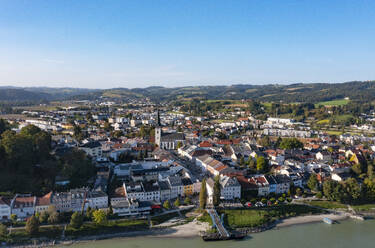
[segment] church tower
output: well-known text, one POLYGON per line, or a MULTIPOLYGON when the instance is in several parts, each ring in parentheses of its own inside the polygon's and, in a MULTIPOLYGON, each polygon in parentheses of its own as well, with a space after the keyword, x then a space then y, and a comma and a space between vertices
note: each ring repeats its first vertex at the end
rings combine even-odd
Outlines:
POLYGON ((161 145, 161 128, 160 117, 159 108, 157 111, 157 123, 155 129, 155 143, 160 149, 161 145))

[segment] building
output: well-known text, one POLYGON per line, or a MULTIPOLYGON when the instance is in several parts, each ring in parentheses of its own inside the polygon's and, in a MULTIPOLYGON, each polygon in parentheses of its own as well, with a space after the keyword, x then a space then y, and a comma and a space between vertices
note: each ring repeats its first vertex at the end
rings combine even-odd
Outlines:
POLYGON ((190 196, 194 194, 194 190, 193 183, 190 178, 186 177, 187 178, 182 178, 181 181, 183 185, 183 196, 190 196))
POLYGON ((180 177, 178 176, 171 176, 167 179, 171 189, 171 199, 172 199, 183 196, 183 185, 180 177))
POLYGON ((51 205, 51 201, 52 191, 51 192, 42 197, 37 197, 36 199, 35 212, 42 213, 40 212, 47 211, 50 205, 51 205))
POLYGON ((221 192, 221 198, 225 200, 229 200, 240 199, 241 197, 241 186, 237 179, 234 177, 233 177, 224 176, 220 178, 221 192))
POLYGON ((100 142, 96 141, 91 141, 79 146, 79 149, 83 150, 87 155, 93 158, 97 158, 102 156, 102 146, 100 142))
POLYGON ((24 219, 31 216, 35 213, 35 209, 36 197, 34 196, 29 196, 17 195, 12 199, 11 204, 11 214, 16 214, 17 218, 24 219))
POLYGON ((0 221, 5 220, 9 220, 11 215, 11 209, 10 202, 9 200, 2 197, 0 197, 0 221))

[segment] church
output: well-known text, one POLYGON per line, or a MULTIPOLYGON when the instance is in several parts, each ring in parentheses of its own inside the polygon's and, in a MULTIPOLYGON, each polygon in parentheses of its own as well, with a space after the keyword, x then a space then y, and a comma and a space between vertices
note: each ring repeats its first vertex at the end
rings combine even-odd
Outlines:
POLYGON ((183 144, 185 144, 185 137, 183 133, 176 133, 178 132, 170 133, 163 133, 162 130, 160 120, 160 116, 159 111, 158 109, 157 120, 157 124, 155 128, 155 141, 156 145, 162 149, 169 150, 177 149, 177 146, 180 141, 183 144))

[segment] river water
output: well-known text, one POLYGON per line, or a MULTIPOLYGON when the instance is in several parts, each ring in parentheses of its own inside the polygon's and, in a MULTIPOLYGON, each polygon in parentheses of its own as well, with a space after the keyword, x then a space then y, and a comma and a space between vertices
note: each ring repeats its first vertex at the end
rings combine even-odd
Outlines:
POLYGON ((148 248, 203 248, 249 248, 253 247, 262 248, 333 248, 375 248, 375 220, 359 221, 347 220, 338 224, 330 225, 323 223, 313 223, 280 228, 260 233, 254 234, 242 241, 229 241, 205 242, 200 238, 155 238, 149 237, 121 238, 106 240, 88 242, 76 244, 70 247, 81 248, 148 248))

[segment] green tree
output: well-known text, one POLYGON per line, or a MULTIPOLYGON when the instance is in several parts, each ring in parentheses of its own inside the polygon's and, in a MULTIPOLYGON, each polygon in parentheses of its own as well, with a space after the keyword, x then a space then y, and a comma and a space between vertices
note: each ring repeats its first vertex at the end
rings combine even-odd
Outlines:
POLYGON ((307 186, 311 189, 309 190, 316 191, 318 190, 318 183, 317 176, 314 172, 313 174, 311 174, 309 179, 307 183, 307 186))
POLYGON ((181 148, 183 145, 184 144, 180 141, 178 141, 177 145, 177 149, 181 148))
POLYGON ((362 168, 361 164, 354 164, 351 168, 351 169, 354 173, 358 175, 362 174, 362 168))
POLYGON ((39 231, 39 222, 37 218, 34 215, 32 216, 27 220, 25 228, 26 232, 30 235, 34 235, 38 233, 39 231))
POLYGON ((81 227, 83 223, 83 216, 78 212, 74 212, 71 217, 70 224, 73 228, 77 229, 81 227))
POLYGON ((101 225, 105 224, 107 221, 107 215, 105 211, 100 209, 99 210, 95 210, 92 215, 93 220, 96 224, 101 225))
POLYGON ((296 195, 300 197, 300 195, 301 197, 303 193, 301 189, 302 188, 296 188, 296 195))
POLYGON ((49 215, 47 211, 42 211, 39 216, 39 222, 45 224, 43 223, 47 223, 49 215))
POLYGON ((205 209, 207 200, 207 193, 206 184, 206 180, 205 177, 202 181, 201 186, 199 197, 200 207, 200 209, 205 209))
MULTIPOLYGON (((8 235, 8 231, 6 226, 4 224, 0 223, 0 237, 6 237, 8 235)), ((0 120, 1 122, 1 118, 0 120)))
POLYGON ((303 148, 303 143, 301 142, 296 138, 284 138, 280 144, 280 148, 283 149, 294 149, 303 148))
POLYGON ((213 199, 213 204, 215 207, 219 205, 220 204, 221 190, 220 180, 220 176, 219 175, 214 178, 213 199))
POLYGON ((190 205, 191 203, 191 199, 188 197, 187 196, 184 200, 184 204, 186 205, 190 205))
POLYGON ((9 124, 6 120, 2 119, 0 119, 0 135, 7 130, 11 129, 10 128, 10 125, 9 124))
POLYGON ((51 214, 50 212, 48 219, 48 223, 52 224, 56 224, 59 223, 60 219, 60 216, 58 212, 52 212, 51 214))
POLYGON ((10 218, 13 224, 15 224, 17 221, 17 215, 15 214, 11 214, 10 218))
POLYGON ((179 198, 177 198, 174 203, 175 208, 176 207, 179 207, 181 205, 180 202, 179 198))
POLYGON ((266 172, 267 170, 268 164, 266 160, 263 156, 259 156, 257 159, 257 171, 262 172, 266 172))
POLYGON ((163 206, 165 209, 170 209, 171 205, 170 207, 170 203, 169 200, 165 200, 167 201, 164 201, 163 206))

